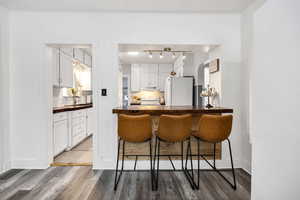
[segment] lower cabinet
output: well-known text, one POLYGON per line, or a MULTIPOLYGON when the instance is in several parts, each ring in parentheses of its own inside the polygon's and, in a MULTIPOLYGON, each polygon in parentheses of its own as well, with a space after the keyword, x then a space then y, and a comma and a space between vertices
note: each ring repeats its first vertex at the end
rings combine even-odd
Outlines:
POLYGON ((72 111, 71 114, 71 139, 71 148, 75 146, 79 143, 84 139, 85 139, 87 135, 86 124, 87 123, 86 116, 86 110, 80 110, 76 111, 72 111))
POLYGON ((82 109, 80 110, 73 111, 58 113, 54 114, 53 121, 53 145, 54 157, 63 151, 72 149, 74 147, 87 137, 92 134, 92 117, 93 117, 92 113, 92 109, 82 109))
POLYGON ((66 149, 68 148, 68 118, 61 114, 58 114, 55 118, 54 116, 53 131, 53 150, 54 156, 55 156, 62 152, 66 149))
POLYGON ((93 117, 93 109, 89 109, 88 108, 86 117, 87 121, 87 126, 86 124, 87 130, 87 136, 88 136, 92 135, 93 131, 93 123, 92 125, 93 121, 92 119, 93 117))

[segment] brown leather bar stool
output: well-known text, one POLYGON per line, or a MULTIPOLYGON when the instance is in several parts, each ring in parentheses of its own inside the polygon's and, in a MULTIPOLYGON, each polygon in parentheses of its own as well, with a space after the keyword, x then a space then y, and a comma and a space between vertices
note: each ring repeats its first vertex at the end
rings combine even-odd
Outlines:
MULTIPOLYGON (((198 131, 191 133, 197 140, 197 154, 192 155, 191 149, 192 148, 188 149, 190 158, 192 159, 192 156, 197 156, 198 161, 197 178, 197 184, 193 181, 197 189, 199 189, 200 179, 200 156, 208 163, 210 167, 220 175, 226 182, 230 184, 233 189, 236 190, 236 182, 234 169, 232 155, 231 146, 229 138, 231 132, 233 116, 231 115, 226 115, 222 116, 218 115, 204 115, 199 119, 199 124, 198 131), (231 169, 233 177, 233 185, 216 167, 215 162, 216 144, 224 141, 226 140, 228 141, 231 163, 231 169), (202 141, 214 144, 213 165, 204 157, 207 155, 200 154, 200 141, 202 141)), ((193 171, 193 165, 192 168, 193 171)), ((187 159, 186 162, 187 164, 187 159)), ((194 181, 194 176, 193 179, 194 181)))
POLYGON ((124 157, 127 156, 134 156, 136 157, 135 161, 134 170, 135 170, 138 156, 143 156, 141 155, 125 155, 125 142, 138 143, 149 142, 149 149, 150 167, 150 171, 152 188, 153 190, 153 182, 152 157, 152 146, 151 142, 152 134, 152 124, 150 115, 129 115, 122 114, 118 115, 118 137, 119 135, 118 148, 117 161, 115 175, 115 183, 114 190, 116 190, 121 176, 123 171, 124 165, 124 157), (122 154, 122 164, 119 176, 118 175, 119 168, 120 142, 123 141, 122 154))
POLYGON ((168 156, 174 170, 176 170, 173 163, 171 159, 171 156, 181 156, 182 166, 182 171, 184 171, 186 176, 192 187, 194 189, 191 181, 187 175, 184 168, 183 159, 184 161, 183 143, 188 140, 188 145, 190 145, 190 141, 192 122, 192 117, 189 113, 185 115, 161 115, 159 119, 158 131, 157 131, 156 135, 155 144, 155 148, 154 165, 153 169, 155 170, 155 166, 156 158, 157 156, 157 166, 155 178, 156 178, 156 190, 158 189, 158 185, 159 169, 160 156, 168 156), (175 143, 181 143, 181 154, 179 155, 160 155, 160 142, 175 143))

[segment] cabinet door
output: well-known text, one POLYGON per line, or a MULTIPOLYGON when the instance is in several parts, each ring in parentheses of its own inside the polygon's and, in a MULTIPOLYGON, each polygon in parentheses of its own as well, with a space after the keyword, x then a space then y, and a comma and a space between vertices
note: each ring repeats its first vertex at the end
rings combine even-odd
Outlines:
POLYGON ((60 121, 54 122, 53 133, 53 142, 54 156, 58 155, 60 153, 65 150, 68 146, 68 121, 66 120, 62 120, 64 121, 60 121))
POLYGON ((159 79, 158 87, 160 91, 164 91, 165 89, 165 83, 167 78, 170 74, 170 73, 173 69, 173 65, 171 64, 159 64, 159 76, 158 81, 159 79))
POLYGON ((89 66, 92 66, 92 56, 89 55, 85 53, 84 56, 84 63, 89 66))
POLYGON ((140 73, 139 77, 140 75, 140 88, 143 89, 148 87, 149 78, 148 69, 148 65, 146 64, 141 64, 140 66, 140 70, 139 75, 140 73))
POLYGON ((140 75, 141 88, 153 88, 158 86, 158 65, 156 64, 141 64, 140 67, 141 70, 140 75))
POLYGON ((140 91, 140 66, 137 64, 132 64, 131 69, 131 90, 134 91, 140 91))
POLYGON ((80 49, 76 48, 75 47, 74 52, 75 59, 79 60, 81 63, 84 63, 84 52, 80 49))
POLYGON ((52 62, 53 70, 53 86, 55 86, 59 87, 60 83, 60 77, 59 62, 59 51, 57 49, 53 49, 52 55, 53 59, 53 64, 52 62))
POLYGON ((93 123, 92 125, 93 119, 92 121, 93 115, 93 111, 92 109, 88 109, 87 112, 87 136, 91 135, 93 132, 93 123))
POLYGON ((73 86, 73 66, 71 58, 68 57, 63 54, 61 54, 60 59, 60 73, 61 87, 65 87, 72 88, 73 86))
POLYGON ((155 88, 159 87, 158 86, 158 65, 156 64, 149 64, 148 67, 148 87, 155 88))

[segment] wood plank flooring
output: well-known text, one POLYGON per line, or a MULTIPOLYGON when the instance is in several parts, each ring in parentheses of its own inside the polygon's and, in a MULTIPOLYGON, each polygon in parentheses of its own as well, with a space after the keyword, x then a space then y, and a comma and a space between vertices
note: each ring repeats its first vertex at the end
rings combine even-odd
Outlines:
POLYGON ((92 136, 90 136, 75 147, 69 151, 66 151, 55 157, 54 162, 52 165, 55 166, 81 166, 92 165, 92 136))
MULTIPOLYGON (((142 200, 146 199, 169 200, 191 200, 195 199, 212 200, 249 200, 251 188, 251 177, 244 171, 240 169, 236 169, 237 181, 237 190, 235 191, 218 176, 215 172, 209 171, 201 171, 201 185, 199 191, 191 189, 189 184, 182 172, 165 171, 160 173, 159 188, 156 192, 151 191, 151 186, 150 177, 148 172, 124 172, 116 192, 113 190, 114 180, 114 170, 92 170, 90 166, 79 166, 69 167, 51 167, 46 170, 11 170, 0 176, 0 200, 42 200, 46 199, 69 200, 113 200, 142 200)), ((225 176, 231 178, 230 171, 225 171, 225 176)))

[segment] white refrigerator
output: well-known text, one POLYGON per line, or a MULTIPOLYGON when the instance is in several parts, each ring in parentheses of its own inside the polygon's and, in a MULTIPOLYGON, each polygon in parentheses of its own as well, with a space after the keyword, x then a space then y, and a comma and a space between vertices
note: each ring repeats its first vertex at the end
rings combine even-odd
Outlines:
POLYGON ((166 79, 165 88, 165 94, 164 92, 166 106, 182 106, 193 105, 193 78, 191 77, 169 77, 166 79))

